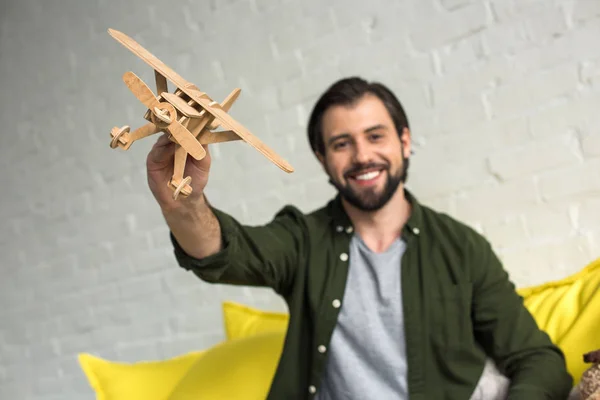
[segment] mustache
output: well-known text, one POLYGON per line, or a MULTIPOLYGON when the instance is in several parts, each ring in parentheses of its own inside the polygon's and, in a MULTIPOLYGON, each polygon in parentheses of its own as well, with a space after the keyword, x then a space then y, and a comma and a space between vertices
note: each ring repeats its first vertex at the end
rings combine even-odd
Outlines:
POLYGON ((369 169, 386 169, 390 166, 386 163, 367 163, 365 164, 353 164, 348 170, 344 172, 344 177, 348 177, 350 175, 356 174, 364 170, 369 169))

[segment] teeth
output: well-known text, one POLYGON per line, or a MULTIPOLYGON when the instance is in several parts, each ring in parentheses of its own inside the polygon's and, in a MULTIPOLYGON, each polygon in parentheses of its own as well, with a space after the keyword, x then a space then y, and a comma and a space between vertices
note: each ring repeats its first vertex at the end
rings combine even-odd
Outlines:
POLYGON ((358 180, 368 180, 373 179, 379 175, 380 173, 380 171, 374 171, 365 174, 359 175, 355 178, 358 180))

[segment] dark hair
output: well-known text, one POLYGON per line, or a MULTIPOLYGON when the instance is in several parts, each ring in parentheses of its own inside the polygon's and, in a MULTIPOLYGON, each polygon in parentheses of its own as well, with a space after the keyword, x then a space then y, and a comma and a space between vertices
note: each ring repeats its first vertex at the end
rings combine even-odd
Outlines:
POLYGON ((404 128, 409 128, 409 123, 404 110, 401 104, 392 91, 382 84, 377 82, 369 82, 359 77, 348 77, 340 80, 331 85, 319 99, 315 105, 311 113, 308 124, 308 138, 313 152, 318 152, 324 155, 324 144, 322 130, 322 118, 327 109, 332 106, 341 105, 351 105, 355 103, 366 94, 372 94, 376 96, 383 102, 393 121, 398 134, 402 135, 404 128))

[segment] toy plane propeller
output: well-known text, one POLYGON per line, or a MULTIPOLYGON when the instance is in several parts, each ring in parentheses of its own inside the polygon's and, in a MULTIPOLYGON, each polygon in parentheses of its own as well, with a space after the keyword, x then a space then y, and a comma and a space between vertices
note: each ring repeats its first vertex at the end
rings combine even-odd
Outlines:
POLYGON ((110 133, 111 138, 110 147, 127 150, 135 141, 159 132, 166 132, 176 145, 173 176, 168 185, 174 192, 172 197, 176 200, 180 195, 186 197, 192 192, 191 177, 183 177, 188 153, 198 161, 206 156, 203 144, 242 140, 252 146, 282 170, 289 173, 294 172, 293 167, 261 141, 247 129, 228 114, 230 108, 240 94, 240 89, 234 89, 221 104, 211 99, 206 93, 202 92, 193 84, 184 79, 134 40, 123 33, 113 29, 108 29, 109 34, 154 69, 155 74, 156 94, 140 78, 130 71, 123 75, 124 83, 140 102, 148 108, 144 118, 149 122, 130 133, 130 126, 114 127, 110 133), (168 93, 167 80, 171 81, 176 87, 175 93, 168 93), (221 126, 227 130, 215 131, 221 126))

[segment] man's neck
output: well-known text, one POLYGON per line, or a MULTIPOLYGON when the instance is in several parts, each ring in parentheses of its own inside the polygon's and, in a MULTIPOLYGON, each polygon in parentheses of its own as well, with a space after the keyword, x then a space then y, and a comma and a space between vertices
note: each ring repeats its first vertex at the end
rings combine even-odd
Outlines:
POLYGON ((352 205, 342 198, 342 204, 346 212, 353 224, 356 232, 370 249, 375 252, 384 252, 400 235, 411 213, 411 206, 405 196, 403 183, 401 184, 392 197, 383 207, 375 211, 363 211, 352 205))

